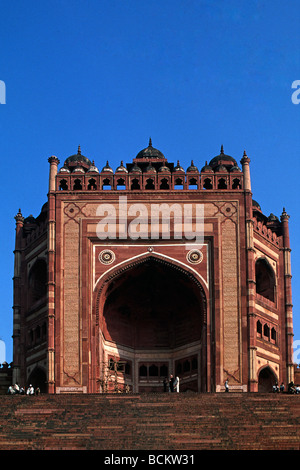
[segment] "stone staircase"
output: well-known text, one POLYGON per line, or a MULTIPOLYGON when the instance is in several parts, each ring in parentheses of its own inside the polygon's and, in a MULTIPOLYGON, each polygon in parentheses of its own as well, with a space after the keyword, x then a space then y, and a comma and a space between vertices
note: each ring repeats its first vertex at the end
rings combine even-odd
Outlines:
POLYGON ((0 450, 79 450, 83 449, 100 450, 154 450, 158 451, 211 450, 300 450, 300 396, 284 394, 234 393, 208 393, 202 394, 194 393, 168 394, 143 394, 133 395, 69 394, 30 396, 0 396, 0 450))

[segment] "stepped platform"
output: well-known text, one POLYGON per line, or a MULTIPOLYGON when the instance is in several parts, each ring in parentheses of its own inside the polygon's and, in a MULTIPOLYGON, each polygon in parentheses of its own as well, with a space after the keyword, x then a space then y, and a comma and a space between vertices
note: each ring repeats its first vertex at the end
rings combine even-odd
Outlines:
POLYGON ((68 394, 29 396, 0 396, 0 450, 154 450, 158 451, 213 450, 300 450, 300 396, 284 394, 236 393, 173 393, 159 394, 116 395, 112 394, 68 394))

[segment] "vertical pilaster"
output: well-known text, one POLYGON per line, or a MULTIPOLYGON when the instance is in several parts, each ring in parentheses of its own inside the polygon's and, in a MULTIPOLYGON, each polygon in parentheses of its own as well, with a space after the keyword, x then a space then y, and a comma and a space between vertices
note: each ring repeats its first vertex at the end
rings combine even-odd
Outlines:
POLYGON ((56 222, 55 215, 55 197, 57 166, 58 168, 59 161, 56 156, 51 156, 48 160, 50 164, 49 181, 48 206, 48 283, 48 348, 47 352, 48 360, 48 393, 55 393, 55 237, 55 226, 56 222))
POLYGON ((256 344, 256 314, 255 303, 256 293, 255 270, 255 253, 253 239, 253 222, 252 199, 251 186, 250 169, 249 165, 250 161, 245 151, 241 160, 243 172, 244 180, 245 208, 246 238, 246 265, 247 287, 247 312, 248 334, 248 359, 249 363, 248 367, 249 377, 249 391, 252 392, 257 391, 257 387, 256 344))
POLYGON ((281 216, 281 220, 283 231, 283 238, 284 274, 285 305, 286 340, 286 346, 287 376, 287 383, 288 383, 294 380, 293 347, 293 316, 292 311, 293 305, 292 305, 291 270, 291 259, 290 254, 291 254, 289 234, 289 217, 284 208, 281 216))
POLYGON ((22 238, 24 219, 20 208, 18 213, 15 217, 16 223, 15 248, 14 253, 14 266, 13 289, 13 379, 12 377, 13 383, 21 383, 21 342, 20 338, 21 330, 21 301, 22 297, 21 288, 21 269, 22 247, 22 238))

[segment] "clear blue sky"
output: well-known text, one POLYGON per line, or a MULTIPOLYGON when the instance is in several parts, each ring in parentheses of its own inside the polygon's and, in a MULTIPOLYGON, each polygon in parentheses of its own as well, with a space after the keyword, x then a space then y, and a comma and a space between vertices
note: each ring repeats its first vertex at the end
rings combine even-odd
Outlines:
POLYGON ((200 167, 218 153, 222 143, 226 153, 240 160, 245 148, 250 159, 253 195, 266 215, 273 213, 279 217, 284 206, 290 215, 292 254, 294 321, 295 341, 300 339, 300 250, 299 239, 300 213, 299 204, 300 106, 292 103, 292 81, 300 79, 300 10, 298 0, 162 0, 77 0, 21 1, 1 2, 0 35, 0 79, 6 84, 6 105, 0 105, 1 211, 1 276, 0 337, 6 342, 7 362, 12 361, 12 288, 15 223, 14 217, 20 207, 24 216, 38 215, 47 198, 49 165, 47 159, 54 153, 62 162, 81 145, 82 152, 102 168, 107 160, 114 169, 122 159, 127 163, 147 144, 150 135, 154 146, 160 149, 170 161, 178 161, 186 168, 192 159, 200 167))

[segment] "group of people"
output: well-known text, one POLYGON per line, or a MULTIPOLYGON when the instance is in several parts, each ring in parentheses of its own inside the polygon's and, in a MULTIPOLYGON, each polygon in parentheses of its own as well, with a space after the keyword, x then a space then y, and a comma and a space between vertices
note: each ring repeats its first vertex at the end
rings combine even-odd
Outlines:
POLYGON ((164 392, 179 392, 179 377, 177 376, 170 375, 170 378, 165 377, 164 382, 164 392))
MULTIPOLYGON (((287 391, 290 394, 299 394, 300 392, 300 387, 299 385, 295 385, 293 381, 288 384, 287 391)), ((277 382, 273 385, 272 390, 273 388, 273 393, 277 393, 284 392, 285 388, 283 381, 280 386, 279 386, 277 382)))
POLYGON ((18 383, 14 383, 16 384, 9 386, 7 393, 7 394, 12 395, 18 394, 25 395, 38 395, 40 394, 40 390, 38 386, 35 390, 31 383, 27 389, 26 391, 25 388, 20 386, 18 383))

